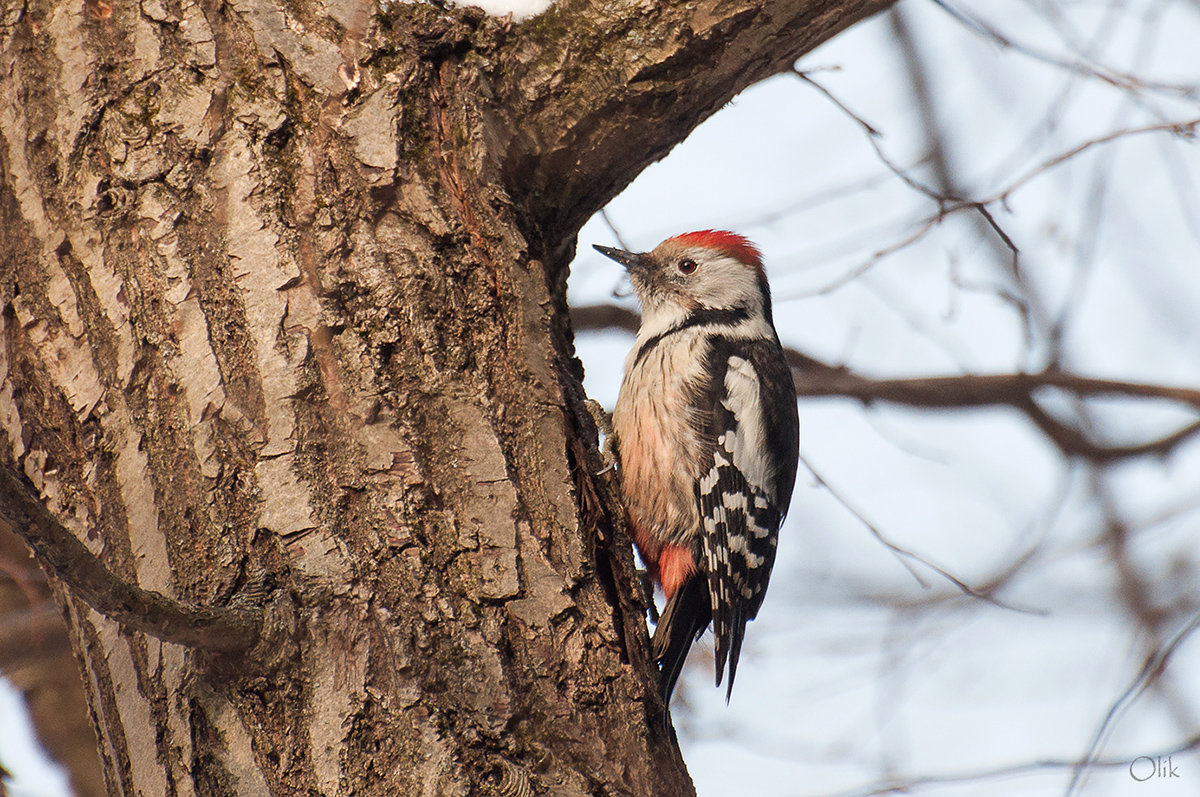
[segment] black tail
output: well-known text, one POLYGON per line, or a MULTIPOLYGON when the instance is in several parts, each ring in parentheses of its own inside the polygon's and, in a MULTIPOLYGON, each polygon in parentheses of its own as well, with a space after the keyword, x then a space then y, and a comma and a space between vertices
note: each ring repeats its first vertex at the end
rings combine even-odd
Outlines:
POLYGON ((707 577, 702 573, 696 573, 679 589, 667 603, 656 626, 652 643, 652 654, 661 667, 660 692, 664 705, 665 711, 669 711, 671 696, 692 643, 705 631, 711 621, 711 609, 707 577))

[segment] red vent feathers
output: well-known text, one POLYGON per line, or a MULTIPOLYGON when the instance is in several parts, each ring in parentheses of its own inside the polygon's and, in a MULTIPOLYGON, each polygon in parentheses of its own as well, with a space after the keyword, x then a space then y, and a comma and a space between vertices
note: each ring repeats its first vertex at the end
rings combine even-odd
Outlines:
POLYGON ((698 246, 720 251, 738 260, 759 270, 762 270, 762 256, 760 251, 753 243, 743 236, 732 232, 717 230, 702 230, 682 234, 672 237, 670 241, 689 246, 698 246))

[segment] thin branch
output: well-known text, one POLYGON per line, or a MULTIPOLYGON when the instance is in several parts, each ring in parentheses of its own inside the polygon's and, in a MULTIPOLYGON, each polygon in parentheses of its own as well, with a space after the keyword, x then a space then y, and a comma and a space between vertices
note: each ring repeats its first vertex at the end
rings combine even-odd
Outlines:
POLYGON ((599 211, 600 216, 603 222, 612 234, 621 248, 627 251, 631 251, 631 248, 624 239, 609 216, 606 206, 599 211))
POLYGON ((1198 95, 1197 86, 1182 84, 1173 84, 1144 80, 1134 75, 1127 74, 1101 66, 1062 58, 1015 40, 978 18, 970 15, 952 6, 945 0, 932 0, 933 4, 940 8, 973 33, 989 39, 1001 47, 1012 50, 1025 56, 1072 73, 1098 80, 1125 91, 1151 90, 1180 96, 1191 99, 1198 95))
POLYGON ((824 284, 811 289, 792 293, 787 299, 808 298, 830 294, 861 277, 888 257, 911 246, 919 241, 943 220, 942 214, 935 214, 928 217, 908 235, 877 250, 857 265, 824 284))
MULTIPOLYGON (((833 292, 860 277, 888 256, 919 241, 947 218, 962 211, 970 211, 982 224, 985 240, 994 240, 985 233, 990 230, 999 242, 998 251, 1016 282, 1023 285, 1024 278, 1021 272, 1021 253, 1016 243, 998 222, 989 206, 998 205, 1005 209, 1011 196, 1035 178, 1091 149, 1126 137, 1152 132, 1169 132, 1184 138, 1196 138, 1200 118, 1166 122, 1135 128, 1124 128, 1081 143, 1031 169, 1005 188, 983 199, 970 199, 952 180, 946 153, 942 146, 926 78, 917 64, 914 46, 898 7, 891 12, 894 33, 905 55, 916 99, 929 133, 932 166, 938 185, 934 187, 923 183, 888 157, 880 145, 881 131, 856 113, 806 72, 793 67, 791 73, 817 90, 862 129, 878 160, 908 187, 938 205, 937 211, 920 222, 913 232, 892 245, 878 251, 844 275, 804 295, 819 295, 833 292)), ((1025 307, 1021 315, 1028 320, 1031 308, 1025 307)), ((1006 46, 1011 46, 1010 41, 999 39, 1006 46)))
MULTIPOLYGON (((1067 791, 1068 796, 1082 790, 1088 774, 1090 761, 1098 756, 1111 737, 1119 720, 1143 693, 1153 687, 1183 732, 1192 732, 1196 727, 1196 719, 1189 710, 1187 702, 1170 688, 1167 671, 1168 659, 1200 625, 1200 615, 1192 606, 1189 620, 1169 639, 1165 631, 1167 618, 1163 607, 1156 604, 1151 583, 1134 563, 1131 551, 1131 531, 1120 511, 1109 480, 1099 466, 1092 464, 1088 469, 1091 491, 1103 515, 1103 537, 1115 569, 1117 595, 1137 624, 1137 636, 1147 650, 1144 665, 1125 691, 1111 704, 1104 718, 1093 734, 1087 750, 1074 767, 1067 791)), ((1084 429, 1092 429, 1093 421, 1087 407, 1079 407, 1078 414, 1084 429)))
MULTIPOLYGON (((981 199, 965 199, 950 195, 944 195, 916 181, 885 158, 883 163, 907 184, 919 193, 938 202, 939 211, 925 220, 941 220, 953 214, 963 211, 971 211, 983 215, 986 222, 998 233, 1002 233, 987 207, 991 205, 1006 206, 1012 195, 1036 178, 1093 148, 1129 137, 1148 133, 1165 132, 1186 139, 1193 139, 1200 135, 1200 117, 1115 130, 1103 135, 1089 139, 1061 152, 1029 170, 1005 187, 981 199)), ((1015 246, 1011 240, 1003 241, 1009 249, 1015 250, 1015 246)))
MULTIPOLYGON (((1004 602, 995 597, 988 589, 975 589, 946 570, 923 557, 891 541, 820 474, 802 454, 799 460, 819 484, 860 522, 876 540, 896 556, 903 566, 909 571, 922 587, 927 589, 929 585, 919 574, 911 563, 916 562, 930 569, 948 581, 964 594, 1002 608, 1026 614, 1043 615, 1044 611, 1021 608, 1004 602)), ((994 582, 993 589, 1003 583, 1004 579, 994 582)))
POLYGON ((866 135, 868 141, 880 162, 899 179, 914 190, 937 202, 941 202, 947 200, 939 192, 919 181, 893 161, 884 153, 879 143, 882 133, 838 99, 833 93, 821 84, 812 79, 809 73, 793 67, 790 71, 800 79, 811 86, 828 99, 840 110, 860 126, 866 135))
POLYGON ((1086 377, 1061 371, 1045 371, 1034 373, 985 374, 887 379, 873 379, 857 375, 845 369, 830 369, 823 373, 803 374, 797 388, 797 396, 840 396, 868 402, 878 400, 918 407, 947 408, 1004 405, 1015 406, 1039 388, 1056 388, 1083 397, 1115 396, 1171 400, 1200 409, 1200 389, 1086 377))
POLYGON ((1030 399, 1019 403, 1019 407, 1038 428, 1067 455, 1079 456, 1099 463, 1141 456, 1165 454, 1200 431, 1200 420, 1193 422, 1166 436, 1143 443, 1124 446, 1103 446, 1093 443, 1081 432, 1057 420, 1030 399))
POLYGON ((261 611, 243 607, 208 607, 176 600, 129 583, 118 577, 48 511, 28 487, 6 465, 0 468, 0 516, 31 548, 39 562, 65 584, 71 591, 98 612, 133 630, 144 632, 165 641, 208 650, 231 652, 247 650, 257 642, 263 619, 261 611))
POLYGON ((1200 117, 1186 120, 1173 121, 1132 128, 1123 128, 1081 143, 1049 159, 1025 173, 999 192, 974 204, 986 205, 996 203, 1005 204, 1013 193, 1038 176, 1094 147, 1106 144, 1127 137, 1156 132, 1167 132, 1183 138, 1196 138, 1200 117))
POLYGON ((1200 613, 1198 613, 1164 646, 1155 650, 1147 659, 1138 674, 1126 689, 1111 706, 1104 719, 1094 734, 1087 751, 1072 767, 1072 777, 1067 790, 1068 796, 1076 792, 1082 778, 1088 769, 1099 765, 1094 757, 1110 732, 1115 721, 1136 698, 1165 670, 1170 658, 1176 651, 1200 625, 1200 613))
MULTIPOLYGON (((1075 767, 1078 762, 1059 759, 1044 759, 992 769, 953 775, 895 778, 876 786, 869 786, 864 789, 844 792, 838 797, 880 797, 884 795, 913 792, 919 788, 1013 777, 1043 771, 1063 770, 1075 767)), ((1157 753, 1138 757, 1164 758, 1200 748, 1200 735, 1193 735, 1172 748, 1157 753)), ((1114 768, 1129 767, 1132 763, 1127 758, 1098 759, 1089 764, 1094 768, 1114 768)))
MULTIPOLYGON (((899 562, 913 577, 923 589, 928 589, 930 585, 909 560, 915 559, 923 564, 929 565, 915 555, 899 547, 886 538, 870 520, 853 505, 820 474, 802 454, 799 459, 818 484, 822 487, 845 509, 866 528, 871 535, 894 555, 899 562)), ((956 578, 949 577, 952 583, 961 584, 956 578)), ((928 565, 936 571, 936 567, 928 565)), ((968 594, 972 594, 968 589, 968 594)))

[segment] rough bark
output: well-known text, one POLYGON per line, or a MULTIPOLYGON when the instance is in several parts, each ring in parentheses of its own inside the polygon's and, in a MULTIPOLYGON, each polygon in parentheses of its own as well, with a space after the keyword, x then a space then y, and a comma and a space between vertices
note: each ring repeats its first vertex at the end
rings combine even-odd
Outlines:
POLYGON ((682 795, 693 791, 673 740, 662 734, 631 561, 606 484, 596 478, 595 431, 585 412, 563 294, 576 228, 639 171, 739 90, 887 2, 883 0, 586 4, 570 0, 524 25, 420 5, 323 2, 45 0, 7 8, 0 31, 0 324, 0 457, 113 573, 145 590, 198 605, 271 605, 271 627, 254 650, 234 655, 169 643, 119 625, 57 585, 98 735, 106 783, 113 794, 193 795, 432 794, 682 795))

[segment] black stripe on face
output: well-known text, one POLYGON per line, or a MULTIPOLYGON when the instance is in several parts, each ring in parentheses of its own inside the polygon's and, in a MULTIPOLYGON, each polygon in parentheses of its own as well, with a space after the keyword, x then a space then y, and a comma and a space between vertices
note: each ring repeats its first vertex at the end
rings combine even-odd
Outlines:
POLYGON ((638 351, 634 361, 634 367, 661 342, 664 338, 692 327, 712 325, 732 326, 745 321, 750 317, 750 311, 744 307, 718 309, 700 309, 693 312, 688 317, 678 324, 648 339, 638 351))

